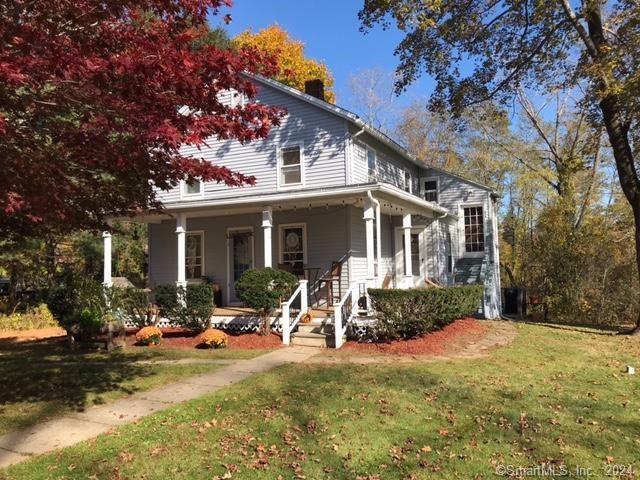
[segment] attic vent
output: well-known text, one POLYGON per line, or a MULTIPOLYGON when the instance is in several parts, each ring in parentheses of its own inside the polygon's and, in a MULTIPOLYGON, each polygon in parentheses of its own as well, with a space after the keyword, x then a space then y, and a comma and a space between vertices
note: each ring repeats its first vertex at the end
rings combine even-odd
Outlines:
POLYGON ((318 79, 314 79, 305 82, 305 93, 324 101, 325 100, 324 89, 324 84, 322 80, 318 79))

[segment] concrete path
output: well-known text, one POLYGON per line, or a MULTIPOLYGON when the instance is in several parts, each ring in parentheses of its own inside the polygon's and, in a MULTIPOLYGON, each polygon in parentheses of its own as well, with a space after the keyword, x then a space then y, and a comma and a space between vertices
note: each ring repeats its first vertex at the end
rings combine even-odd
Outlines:
POLYGON ((53 420, 19 431, 9 433, 0 437, 0 468, 26 460, 32 455, 42 454, 95 437, 117 426, 134 421, 180 402, 194 399, 240 381, 256 373, 264 372, 284 364, 303 361, 320 352, 315 348, 297 346, 279 349, 249 360, 237 360, 232 364, 207 373, 189 377, 180 382, 141 392, 105 405, 93 406, 82 412, 74 412, 53 420))

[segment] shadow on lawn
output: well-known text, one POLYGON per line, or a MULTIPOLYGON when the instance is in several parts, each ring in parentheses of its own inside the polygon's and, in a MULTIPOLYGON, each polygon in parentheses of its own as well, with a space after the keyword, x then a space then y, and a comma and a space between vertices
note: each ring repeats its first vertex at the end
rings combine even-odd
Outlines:
POLYGON ((134 363, 138 360, 149 359, 147 352, 133 353, 113 352, 109 354, 102 354, 94 352, 70 352, 64 341, 0 342, 0 377, 4 386, 0 391, 0 416, 9 410, 11 405, 19 403, 54 402, 79 410, 85 409, 89 395, 98 396, 107 392, 118 391, 126 394, 133 393, 133 389, 123 386, 127 381, 151 375, 153 370, 148 366, 134 363))
MULTIPOLYGON (((510 445, 501 454, 507 456, 513 451, 518 453, 509 461, 524 465, 536 465, 544 460, 561 461, 564 455, 556 440, 562 437, 569 447, 604 459, 621 432, 631 436, 639 431, 628 416, 612 417, 615 406, 609 399, 596 408, 588 395, 579 396, 579 379, 565 392, 553 392, 543 375, 532 384, 527 381, 519 382, 516 371, 508 383, 487 389, 486 381, 470 382, 462 378, 455 382, 441 373, 432 371, 426 366, 403 366, 401 376, 392 366, 368 367, 323 366, 313 370, 289 372, 284 381, 273 387, 257 387, 256 398, 282 398, 277 409, 291 422, 288 427, 301 433, 301 446, 309 451, 321 448, 322 439, 316 436, 321 427, 331 427, 331 432, 339 434, 336 443, 351 435, 366 437, 349 446, 343 445, 332 460, 337 471, 344 470, 350 462, 351 452, 345 455, 344 448, 354 453, 359 447, 367 450, 367 456, 349 465, 358 473, 380 472, 380 465, 391 463, 390 449, 398 447, 407 458, 395 466, 408 472, 417 469, 436 470, 467 459, 456 455, 453 460, 447 460, 447 456, 426 455, 419 450, 424 445, 431 445, 435 451, 460 453, 468 450, 477 457, 484 457, 481 465, 490 465, 491 453, 481 445, 510 445), (318 421, 318 431, 307 432, 310 423, 318 421), (421 465, 415 459, 420 453, 427 462, 421 465), (549 398, 547 406, 541 399, 542 390, 549 398), (558 412, 553 407, 556 403, 564 406, 558 412), (556 413, 560 415, 560 423, 555 424, 556 413), (447 418, 447 411, 455 419, 450 422, 447 418), (584 424, 575 420, 584 416, 584 424), (479 451, 471 445, 480 444, 479 451)), ((597 394, 604 397, 607 387, 603 385, 597 394)), ((272 432, 276 438, 283 432, 272 432)), ((594 392, 599 388, 591 385, 594 392)))

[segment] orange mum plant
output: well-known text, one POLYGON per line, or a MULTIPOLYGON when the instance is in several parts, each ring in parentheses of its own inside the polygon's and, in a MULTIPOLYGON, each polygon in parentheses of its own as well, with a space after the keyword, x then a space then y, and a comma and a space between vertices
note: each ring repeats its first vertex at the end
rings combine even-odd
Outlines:
POLYGON ((224 348, 227 346, 228 336, 223 332, 217 329, 210 328, 206 330, 200 335, 199 339, 201 343, 206 345, 211 348, 224 348))
POLYGON ((160 343, 162 337, 162 333, 160 329, 154 326, 146 326, 138 331, 136 334, 136 340, 141 343, 147 345, 156 345, 160 343))

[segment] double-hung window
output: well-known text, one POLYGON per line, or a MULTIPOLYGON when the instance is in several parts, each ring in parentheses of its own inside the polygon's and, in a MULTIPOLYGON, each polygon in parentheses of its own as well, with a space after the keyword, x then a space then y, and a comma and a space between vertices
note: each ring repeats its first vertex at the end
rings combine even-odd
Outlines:
POLYGON ((302 185, 303 181, 303 163, 302 149, 300 145, 282 147, 280 155, 280 167, 279 178, 280 186, 289 186, 302 185))
POLYGON ((185 266, 186 280, 199 280, 204 274, 204 257, 203 253, 204 243, 204 232, 187 232, 186 237, 185 266))
POLYGON ((484 222, 483 209, 480 205, 473 207, 464 207, 464 228, 465 250, 466 253, 484 252, 484 222))
POLYGON ((438 203, 438 183, 437 179, 421 179, 421 184, 422 182, 421 189, 424 200, 435 203, 438 203))

